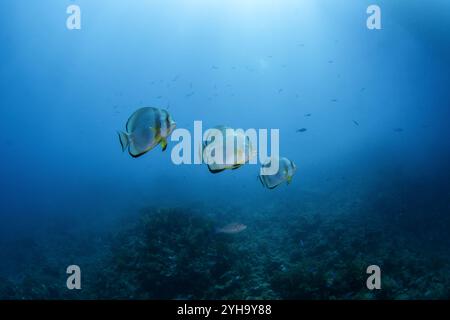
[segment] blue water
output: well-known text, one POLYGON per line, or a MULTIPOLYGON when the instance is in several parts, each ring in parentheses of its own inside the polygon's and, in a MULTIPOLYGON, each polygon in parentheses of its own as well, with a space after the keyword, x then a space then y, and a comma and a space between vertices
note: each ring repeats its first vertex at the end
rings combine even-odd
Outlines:
MULTIPOLYGON (((378 221, 375 229, 382 234, 387 229, 400 240, 389 243, 380 238, 382 250, 403 251, 405 242, 421 252, 416 240, 426 252, 434 251, 444 261, 432 266, 438 270, 449 259, 450 197, 450 128, 447 123, 450 116, 450 4, 446 0, 404 1, 260 0, 92 1, 4 0, 0 5, 0 132, 0 198, 0 278, 17 283, 20 293, 0 289, 0 298, 65 298, 65 268, 70 264, 86 264, 85 272, 101 259, 102 248, 111 246, 109 238, 120 232, 121 224, 137 222, 142 207, 192 209, 218 226, 239 220, 249 228, 223 242, 246 247, 249 252, 265 255, 258 243, 269 247, 281 241, 276 258, 267 255, 267 262, 283 260, 281 270, 301 264, 299 257, 291 256, 294 244, 309 238, 310 230, 294 239, 288 223, 301 225, 304 218, 312 215, 340 221, 341 239, 353 239, 351 222, 360 221, 369 229, 372 218, 378 221), (237 128, 280 129, 280 154, 296 162, 298 170, 291 185, 265 190, 256 179, 259 167, 252 165, 212 175, 205 165, 173 165, 170 154, 174 141, 164 153, 158 147, 136 160, 121 152, 116 130, 123 130, 129 115, 141 106, 167 108, 179 127, 193 130, 193 121, 201 120, 205 129, 219 124, 237 128), (368 30, 366 8, 376 2, 382 9, 382 30, 368 30), (72 3, 81 6, 81 30, 66 29, 66 8, 72 3), (23 278, 57 288, 53 291, 30 293, 23 278)), ((231 294, 188 294, 181 283, 163 297, 224 298, 361 298, 356 289, 342 288, 331 294, 319 284, 311 283, 322 295, 303 296, 293 289, 277 287, 277 279, 270 279, 270 294, 248 293, 242 285, 231 294)), ((449 279, 439 279, 425 290, 419 284, 405 281, 382 298, 449 298, 449 292, 440 289, 449 279), (413 286, 416 291, 401 297, 413 286)), ((79 294, 71 292, 69 297, 107 298, 105 291, 93 289, 79 294)), ((411 271, 411 279, 420 279, 425 272, 419 267, 411 271)), ((320 226, 326 251, 329 232, 320 226)), ((390 266, 394 273, 401 271, 402 261, 390 266)), ((407 260, 411 269, 421 263, 407 260)), ((360 248, 361 252, 371 251, 371 245, 360 248)), ((159 298, 155 296, 133 295, 137 298, 159 298)), ((121 292, 120 297, 131 297, 133 293, 121 292)), ((341 264, 353 258, 341 256, 341 264)), ((389 265, 384 257, 378 264, 389 265)))

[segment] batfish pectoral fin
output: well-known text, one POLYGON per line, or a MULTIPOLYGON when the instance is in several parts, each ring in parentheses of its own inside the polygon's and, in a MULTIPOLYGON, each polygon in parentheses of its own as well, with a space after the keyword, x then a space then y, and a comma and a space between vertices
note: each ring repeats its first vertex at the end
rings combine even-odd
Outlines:
POLYGON ((292 176, 288 176, 287 179, 287 184, 289 185, 292 181, 292 176))
POLYGON ((161 141, 162 151, 165 151, 166 149, 168 144, 166 139, 165 138, 161 138, 161 141))

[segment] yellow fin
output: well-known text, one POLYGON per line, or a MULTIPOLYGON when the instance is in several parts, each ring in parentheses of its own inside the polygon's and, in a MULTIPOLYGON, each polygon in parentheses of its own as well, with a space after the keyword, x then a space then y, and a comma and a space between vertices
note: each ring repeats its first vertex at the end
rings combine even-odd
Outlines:
POLYGON ((292 181, 292 176, 288 176, 287 179, 287 184, 289 185, 292 181))
POLYGON ((161 141, 162 151, 165 151, 167 147, 167 140, 163 138, 161 138, 161 141))

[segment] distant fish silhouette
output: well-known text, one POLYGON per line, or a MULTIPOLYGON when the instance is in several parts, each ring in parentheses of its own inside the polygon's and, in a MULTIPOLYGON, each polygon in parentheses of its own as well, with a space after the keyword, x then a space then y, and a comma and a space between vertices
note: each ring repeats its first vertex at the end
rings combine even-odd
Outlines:
POLYGON ((211 67, 211 68, 215 70, 218 70, 220 68, 214 65, 211 67))
POLYGON ((311 117, 313 115, 310 113, 308 113, 303 116, 307 117, 311 117))
POLYGON ((192 92, 191 92, 187 94, 184 96, 187 98, 193 97, 192 96, 196 93, 192 92))
POLYGON ((353 120, 353 123, 357 126, 359 126, 359 123, 355 120, 353 120))
POLYGON ((335 62, 333 60, 329 60, 328 63, 331 64, 335 62))
POLYGON ((394 128, 394 130, 393 128, 394 132, 400 133, 404 131, 404 129, 402 128, 394 128))
POLYGON ((335 103, 338 102, 338 101, 339 100, 335 99, 330 100, 335 103))
POLYGON ((307 129, 306 128, 302 128, 300 129, 299 129, 295 132, 302 133, 307 131, 307 129))

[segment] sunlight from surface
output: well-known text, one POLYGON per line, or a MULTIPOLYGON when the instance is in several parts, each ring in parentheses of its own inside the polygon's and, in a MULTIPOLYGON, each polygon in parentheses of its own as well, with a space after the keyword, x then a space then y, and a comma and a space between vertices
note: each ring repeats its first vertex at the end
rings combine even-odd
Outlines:
POLYGON ((311 0, 218 0, 214 1, 208 0, 183 0, 179 6, 180 9, 187 14, 192 14, 194 15, 200 12, 206 12, 213 15, 233 15, 236 20, 248 19, 247 20, 266 18, 279 15, 283 12, 288 12, 294 10, 299 12, 306 17, 316 16, 317 1, 311 0))

